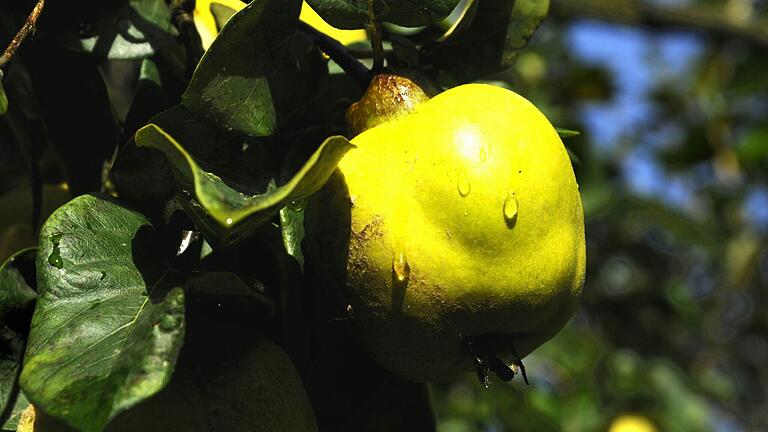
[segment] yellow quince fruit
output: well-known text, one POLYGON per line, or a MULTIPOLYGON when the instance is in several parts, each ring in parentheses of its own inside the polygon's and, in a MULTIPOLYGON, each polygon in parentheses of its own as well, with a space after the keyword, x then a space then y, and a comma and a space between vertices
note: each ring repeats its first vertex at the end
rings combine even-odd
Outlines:
POLYGON ((490 85, 472 84, 456 87, 427 100, 423 94, 411 98, 412 90, 399 79, 391 85, 381 83, 392 79, 377 77, 365 97, 347 113, 354 129, 367 129, 352 140, 356 147, 345 156, 326 186, 309 200, 304 214, 308 245, 320 274, 336 288, 358 326, 362 341, 379 363, 403 377, 420 382, 448 380, 475 367, 485 381, 489 368, 507 380, 522 369, 521 359, 556 334, 575 312, 585 277, 585 245, 583 211, 577 183, 566 151, 554 127, 533 104, 512 91, 490 85), (395 105, 388 116, 382 105, 395 105))

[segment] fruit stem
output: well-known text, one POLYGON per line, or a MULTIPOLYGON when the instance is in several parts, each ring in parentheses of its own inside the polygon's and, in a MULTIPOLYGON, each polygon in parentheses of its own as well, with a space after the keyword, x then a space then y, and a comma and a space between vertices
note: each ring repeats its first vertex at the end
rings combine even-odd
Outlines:
POLYGON ((349 52, 345 46, 335 39, 319 31, 302 21, 299 21, 299 30, 306 34, 322 51, 332 59, 359 85, 361 89, 366 90, 373 75, 362 63, 349 52))
POLYGON ((369 17, 368 31, 371 42, 373 54, 373 64, 372 71, 374 76, 380 73, 384 70, 384 52, 382 40, 382 31, 381 24, 374 14, 374 0, 368 0, 368 19, 369 17))
POLYGON ((347 125, 350 133, 353 137, 366 130, 414 111, 418 105, 429 99, 425 92, 414 82, 406 77, 390 74, 380 74, 373 77, 369 86, 361 100, 351 105, 347 111, 346 116, 347 125))

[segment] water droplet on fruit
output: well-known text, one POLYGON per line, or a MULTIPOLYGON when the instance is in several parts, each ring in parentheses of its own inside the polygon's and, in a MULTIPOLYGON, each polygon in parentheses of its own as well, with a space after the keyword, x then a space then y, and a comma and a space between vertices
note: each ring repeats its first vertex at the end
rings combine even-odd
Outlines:
POLYGON ((486 161, 487 157, 487 151, 485 147, 484 146, 480 148, 479 153, 479 157, 480 161, 486 161))
POLYGON ((393 271, 396 277, 399 282, 407 282, 410 275, 410 267, 407 261, 406 256, 404 252, 400 252, 395 255, 393 262, 393 271))
POLYGON ((506 198, 503 205, 503 211, 504 219, 506 223, 509 228, 513 228, 516 223, 519 209, 519 204, 514 192, 510 192, 506 198))
POLYGON ((469 195, 471 187, 467 174, 466 170, 462 169, 458 174, 458 178, 457 185, 459 194, 463 197, 465 197, 469 195))

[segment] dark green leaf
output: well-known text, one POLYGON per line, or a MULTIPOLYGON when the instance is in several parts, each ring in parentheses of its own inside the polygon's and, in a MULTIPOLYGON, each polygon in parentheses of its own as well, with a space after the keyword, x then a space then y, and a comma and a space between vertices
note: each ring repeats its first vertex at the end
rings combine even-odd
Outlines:
POLYGON ((308 103, 317 91, 319 81, 328 69, 314 45, 302 33, 296 31, 301 2, 297 0, 258 0, 251 3, 231 18, 201 60, 195 72, 189 87, 181 99, 186 107, 196 114, 228 130, 239 132, 251 136, 269 136, 296 111, 308 103))
POLYGON ((150 57, 163 47, 172 43, 176 33, 171 21, 170 11, 165 0, 130 0, 128 1, 113 1, 96 4, 89 2, 62 2, 61 6, 51 5, 44 16, 52 21, 47 15, 59 15, 59 19, 52 23, 55 30, 61 35, 56 36, 64 45, 73 50, 94 54, 99 57, 113 59, 140 59, 150 57))
POLYGON ((453 80, 460 82, 473 81, 491 73, 500 71, 512 65, 516 52, 525 47, 531 36, 548 14, 550 0, 476 0, 480 2, 472 23, 462 31, 446 41, 427 45, 422 48, 423 63, 429 65, 433 76, 439 76, 442 71, 447 72, 453 80))
MULTIPOLYGON (((374 12, 378 20, 409 27, 414 27, 426 25, 439 21, 449 15, 459 2, 459 0, 374 0, 374 12)), ((368 0, 307 0, 313 9, 326 21, 337 28, 348 29, 358 29, 365 28, 369 21, 368 14, 368 0)))
POLYGON ((345 137, 337 136, 328 138, 290 180, 279 186, 272 180, 263 194, 249 195, 231 187, 215 174, 201 168, 194 158, 181 144, 155 124, 151 124, 136 132, 136 145, 158 149, 164 153, 170 162, 176 179, 185 190, 194 194, 195 199, 204 211, 222 227, 231 227, 248 218, 248 224, 257 226, 267 221, 286 203, 307 197, 319 189, 334 170, 339 160, 353 146, 345 137))
POLYGON ((173 287, 157 253, 161 245, 145 217, 114 202, 91 195, 83 195, 71 201, 53 213, 41 229, 37 267, 39 296, 34 314, 20 381, 22 389, 34 404, 82 431, 100 431, 111 418, 161 390, 170 379, 184 335, 184 298, 182 289, 173 287))
POLYGON ((174 180, 165 157, 156 150, 144 148, 138 148, 133 140, 125 144, 118 154, 111 168, 110 177, 120 199, 154 220, 161 217, 166 203, 173 198, 175 191, 174 180))
POLYGON ((280 224, 282 232, 283 243, 288 254, 294 257, 297 261, 302 269, 304 265, 304 259, 301 247, 301 243, 305 236, 304 223, 304 212, 305 200, 298 200, 290 203, 280 210, 280 224))
POLYGON ((138 129, 145 125, 156 115, 179 104, 187 82, 185 54, 182 45, 171 45, 151 58, 143 59, 139 71, 139 75, 131 105, 125 120, 122 143, 130 140, 138 129))
MULTIPOLYGON (((30 132, 27 127, 29 124, 12 106, 8 113, 0 118, 0 174, 0 197, 20 188, 29 188, 32 184, 32 143, 30 137, 30 132)), ((0 221, 8 221, 6 213, 5 217, 0 216, 0 221)))
POLYGON ((17 262, 21 261, 34 262, 35 249, 29 249, 17 253, 0 266, 0 424, 4 430, 15 430, 21 412, 28 403, 18 386, 18 378, 21 367, 34 301, 37 295, 17 266, 17 262))
POLYGON ((668 169, 683 170, 687 169, 694 165, 710 160, 714 157, 715 153, 713 146, 709 143, 707 127, 692 127, 688 129, 688 135, 682 140, 674 145, 659 151, 659 158, 668 169))

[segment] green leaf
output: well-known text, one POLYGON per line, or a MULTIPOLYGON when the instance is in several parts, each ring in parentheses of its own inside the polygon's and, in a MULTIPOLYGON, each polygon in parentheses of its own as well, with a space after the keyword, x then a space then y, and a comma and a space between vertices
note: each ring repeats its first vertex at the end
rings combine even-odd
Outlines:
POLYGON ((572 130, 561 128, 555 128, 556 132, 557 132, 561 139, 565 139, 581 135, 581 131, 572 130))
POLYGON ((476 0, 480 2, 472 23, 456 35, 444 42, 425 45, 422 50, 423 63, 430 66, 430 73, 434 76, 439 76, 441 72, 447 72, 453 80, 460 82, 473 81, 491 73, 500 71, 512 65, 516 52, 524 48, 535 31, 548 14, 550 0, 476 0))
POLYGON ((180 98, 186 83, 186 65, 182 57, 186 55, 177 45, 164 50, 151 58, 144 59, 141 63, 139 75, 131 105, 126 117, 123 133, 126 142, 131 138, 139 128, 147 124, 155 115, 180 103, 180 98))
MULTIPOLYGON (((374 13, 378 20, 409 27, 416 27, 430 24, 441 20, 449 15, 459 2, 459 0, 374 0, 374 13)), ((306 0, 310 5, 326 21, 337 28, 348 29, 360 29, 365 28, 369 21, 368 14, 368 0, 306 0)))
POLYGON ((750 164, 757 164, 768 159, 768 125, 760 125, 757 127, 748 129, 739 140, 735 150, 739 158, 743 163, 750 164))
POLYGON ((228 130, 238 132, 251 136, 269 136, 297 110, 307 104, 316 93, 319 81, 328 69, 319 52, 304 34, 296 31, 301 4, 300 0, 256 0, 234 15, 227 23, 201 60, 185 93, 182 98, 184 105, 196 114, 228 130))
POLYGON ((57 13, 66 17, 56 24, 62 35, 60 39, 65 46, 76 51, 91 53, 103 58, 116 59, 141 59, 149 57, 156 53, 158 49, 173 43, 177 32, 172 24, 170 11, 165 0, 132 0, 128 1, 106 2, 99 5, 88 2, 64 2, 59 6, 55 5, 45 13, 55 16, 57 13))
POLYGON ((2 73, 0 70, 0 116, 4 116, 6 114, 8 107, 8 101, 7 96, 5 92, 4 87, 2 83, 2 73))
POLYGON ((301 247, 301 243, 305 236, 304 223, 304 212, 305 200, 298 200, 290 203, 280 210, 280 223, 283 241, 287 253, 296 259, 302 269, 304 265, 304 259, 301 247))
POLYGON ((170 277, 157 254, 162 247, 145 217, 110 200, 90 195, 83 195, 69 202, 53 213, 41 229, 37 268, 39 296, 34 314, 20 381, 22 389, 31 401, 48 413, 85 432, 100 431, 111 418, 161 390, 169 381, 183 340, 185 325, 183 291, 169 282, 170 277))
POLYGON ((22 362, 34 301, 37 295, 33 288, 28 283, 19 267, 19 262, 33 264, 36 253, 34 249, 27 249, 17 253, 0 266, 0 414, 0 424, 4 430, 15 430, 21 411, 29 404, 18 388, 18 377, 21 370, 22 362))
POLYGON ((346 138, 339 136, 330 137, 313 153, 307 161, 291 179, 279 186, 272 180, 264 193, 253 195, 246 194, 230 186, 215 174, 201 168, 190 153, 177 141, 157 125, 151 124, 136 132, 136 145, 157 149, 165 154, 173 168, 173 173, 183 189, 193 194, 201 209, 223 227, 231 227, 248 218, 249 225, 257 226, 267 221, 286 203, 307 197, 322 187, 344 154, 354 146, 346 138))
POLYGON ((221 30, 233 15, 234 16, 238 11, 220 3, 212 2, 210 5, 210 11, 215 21, 218 30, 221 30))

